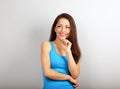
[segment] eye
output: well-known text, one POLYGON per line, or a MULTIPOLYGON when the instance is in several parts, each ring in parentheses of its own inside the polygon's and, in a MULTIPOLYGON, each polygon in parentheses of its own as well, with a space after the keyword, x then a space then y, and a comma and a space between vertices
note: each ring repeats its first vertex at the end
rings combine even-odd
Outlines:
POLYGON ((60 25, 55 26, 59 28, 62 26, 60 25))
POLYGON ((70 27, 65 27, 68 29, 70 29, 70 27))

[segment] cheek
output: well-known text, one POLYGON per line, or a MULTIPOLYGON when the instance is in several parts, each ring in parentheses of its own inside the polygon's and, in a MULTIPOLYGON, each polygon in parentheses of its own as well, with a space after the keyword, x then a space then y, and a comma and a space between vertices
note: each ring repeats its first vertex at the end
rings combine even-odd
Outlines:
POLYGON ((70 29, 68 29, 67 32, 67 34, 70 34, 70 29))
POLYGON ((54 31, 57 32, 58 30, 57 26, 56 28, 55 26, 54 31))
POLYGON ((59 28, 55 28, 55 32, 57 33, 60 32, 61 29, 59 28))
POLYGON ((70 36, 70 28, 67 32, 67 38, 71 37, 70 36))
POLYGON ((67 33, 67 38, 71 37, 70 36, 70 32, 68 35, 67 33))

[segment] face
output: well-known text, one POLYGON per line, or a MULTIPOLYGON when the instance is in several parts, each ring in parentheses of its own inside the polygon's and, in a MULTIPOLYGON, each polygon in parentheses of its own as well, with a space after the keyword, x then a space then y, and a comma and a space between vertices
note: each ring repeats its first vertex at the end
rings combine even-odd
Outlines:
POLYGON ((61 40, 64 39, 68 38, 70 35, 70 30, 71 30, 69 21, 67 19, 63 18, 61 18, 56 25, 55 29, 56 35, 57 38, 61 40))

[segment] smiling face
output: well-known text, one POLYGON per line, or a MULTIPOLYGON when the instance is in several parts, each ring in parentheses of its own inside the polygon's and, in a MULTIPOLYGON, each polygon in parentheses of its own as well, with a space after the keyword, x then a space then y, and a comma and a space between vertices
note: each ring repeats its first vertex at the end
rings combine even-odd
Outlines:
POLYGON ((64 39, 68 38, 70 35, 70 31, 71 29, 69 21, 65 18, 60 18, 62 19, 59 19, 58 23, 57 23, 55 28, 56 36, 57 38, 61 40, 64 39))

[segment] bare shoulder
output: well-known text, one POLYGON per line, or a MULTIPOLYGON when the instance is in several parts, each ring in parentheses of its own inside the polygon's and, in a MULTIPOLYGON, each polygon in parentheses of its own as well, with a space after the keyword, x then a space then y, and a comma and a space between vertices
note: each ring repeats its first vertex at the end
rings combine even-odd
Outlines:
POLYGON ((44 41, 41 43, 41 47, 42 49, 46 49, 50 50, 51 49, 50 44, 50 42, 48 41, 44 41))
POLYGON ((41 46, 50 46, 50 42, 48 41, 42 41, 41 46))

